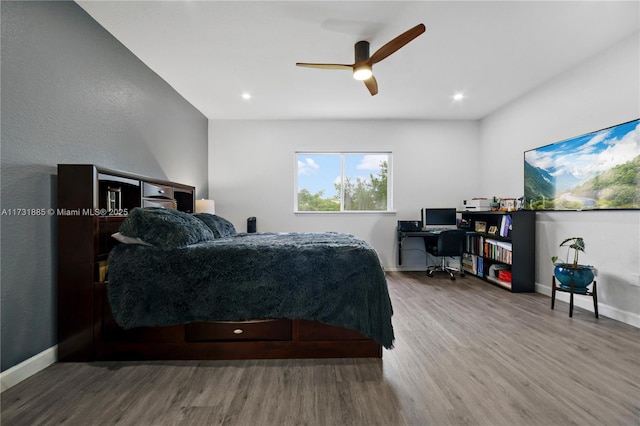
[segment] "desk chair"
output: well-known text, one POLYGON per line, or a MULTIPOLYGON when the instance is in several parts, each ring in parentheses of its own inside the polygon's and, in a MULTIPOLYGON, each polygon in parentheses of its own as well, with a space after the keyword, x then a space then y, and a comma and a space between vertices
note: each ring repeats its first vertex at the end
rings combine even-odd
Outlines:
POLYGON ((464 272, 462 268, 462 257, 466 235, 466 231, 457 229, 451 230, 441 231, 436 238, 424 238, 426 252, 436 258, 435 265, 429 266, 429 255, 427 255, 427 276, 432 277, 434 272, 439 271, 447 272, 450 276, 451 280, 455 280, 454 272, 459 272, 461 277, 464 277, 464 272), (446 258, 456 256, 460 258, 460 263, 458 268, 447 266, 446 262, 446 258))

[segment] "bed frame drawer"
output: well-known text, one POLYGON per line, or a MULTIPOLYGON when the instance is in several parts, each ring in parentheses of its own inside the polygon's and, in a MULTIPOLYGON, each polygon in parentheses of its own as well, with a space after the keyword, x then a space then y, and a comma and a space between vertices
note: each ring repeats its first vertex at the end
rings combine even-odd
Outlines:
POLYGON ((143 185, 143 198, 152 197, 157 197, 169 199, 173 199, 174 195, 173 187, 166 185, 159 184, 155 184, 144 182, 143 185))
POLYGON ((322 323, 318 321, 303 320, 299 320, 299 337, 301 341, 321 341, 344 340, 367 340, 367 338, 355 331, 322 323))
POLYGON ((267 320, 236 322, 217 322, 195 323, 185 325, 185 340, 190 341, 245 341, 252 340, 256 341, 273 340, 291 340, 292 336, 292 324, 291 320, 285 319, 278 319, 276 320, 267 320))
POLYGON ((144 199, 142 205, 142 207, 158 207, 168 209, 175 209, 176 207, 176 202, 173 200, 151 199, 144 199))

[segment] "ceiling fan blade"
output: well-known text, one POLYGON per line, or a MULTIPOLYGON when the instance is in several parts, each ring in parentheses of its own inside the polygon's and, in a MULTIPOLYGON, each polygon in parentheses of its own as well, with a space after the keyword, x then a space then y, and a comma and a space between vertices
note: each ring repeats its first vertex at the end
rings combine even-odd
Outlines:
POLYGON ((372 97, 378 93, 378 87, 377 82, 374 76, 372 75, 369 79, 363 80, 364 83, 371 94, 372 97))
POLYGON ((375 52, 369 59, 369 64, 372 65, 383 60, 407 44, 420 35, 425 32, 426 28, 424 24, 419 24, 390 41, 375 52))
POLYGON ((351 70, 353 69, 353 65, 341 64, 329 64, 309 63, 296 63, 296 66, 315 68, 324 69, 342 69, 351 70))

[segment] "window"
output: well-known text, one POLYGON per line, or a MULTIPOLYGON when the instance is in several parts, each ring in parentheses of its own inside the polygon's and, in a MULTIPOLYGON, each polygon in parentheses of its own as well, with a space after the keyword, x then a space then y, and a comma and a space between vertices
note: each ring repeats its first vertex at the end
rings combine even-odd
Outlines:
POLYGON ((360 212, 387 211, 392 210, 391 183, 391 152, 361 153, 330 153, 296 152, 297 169, 294 206, 296 212, 345 212, 356 211, 360 212))

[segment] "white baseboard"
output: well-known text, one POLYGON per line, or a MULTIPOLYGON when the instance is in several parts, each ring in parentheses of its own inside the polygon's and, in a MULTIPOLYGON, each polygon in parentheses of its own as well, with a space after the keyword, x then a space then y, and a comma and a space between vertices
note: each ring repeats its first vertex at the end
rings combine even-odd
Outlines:
MULTIPOLYGON (((640 328, 640 315, 633 313, 621 310, 598 301, 598 311, 599 315, 603 316, 628 324, 637 328, 640 328)), ((590 297, 579 297, 574 297, 574 306, 593 312, 594 312, 593 303, 593 299, 590 297)), ((536 293, 540 293, 551 297, 551 286, 543 285, 536 283, 536 293)), ((565 292, 556 292, 556 299, 564 302, 569 303, 570 299, 570 295, 565 292)))
POLYGON ((425 265, 424 269, 417 269, 414 267, 405 267, 407 268, 399 267, 385 267, 384 270, 388 272, 413 272, 426 271, 426 267, 425 265))
POLYGON ((16 365, 1 373, 0 374, 0 393, 8 389, 49 366, 57 361, 57 345, 56 345, 16 365))

